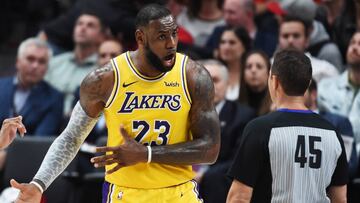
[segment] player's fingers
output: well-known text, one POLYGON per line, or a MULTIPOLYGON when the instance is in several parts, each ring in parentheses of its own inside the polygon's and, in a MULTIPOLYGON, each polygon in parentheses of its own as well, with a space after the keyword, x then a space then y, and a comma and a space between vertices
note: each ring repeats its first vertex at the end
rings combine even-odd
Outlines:
POLYGON ((94 166, 95 167, 97 168, 104 167, 107 165, 112 165, 110 164, 118 163, 118 160, 114 159, 108 159, 110 160, 106 160, 102 162, 95 163, 94 166))
POLYGON ((124 166, 126 165, 122 164, 119 163, 119 164, 115 166, 115 167, 108 171, 106 171, 106 174, 111 174, 115 172, 124 166))
POLYGON ((130 140, 132 140, 132 139, 128 133, 125 129, 123 125, 121 125, 120 128, 120 133, 123 137, 125 141, 126 142, 130 140))
POLYGON ((96 147, 96 152, 99 152, 97 153, 102 152, 106 152, 117 151, 119 147, 115 146, 117 147, 110 147, 105 146, 101 147, 96 147))
POLYGON ((10 181, 11 186, 17 189, 22 190, 23 190, 25 186, 24 185, 17 182, 16 180, 12 179, 10 181))
POLYGON ((94 163, 102 162, 110 159, 116 158, 116 155, 115 154, 111 154, 109 155, 104 155, 98 156, 91 158, 91 162, 94 163))

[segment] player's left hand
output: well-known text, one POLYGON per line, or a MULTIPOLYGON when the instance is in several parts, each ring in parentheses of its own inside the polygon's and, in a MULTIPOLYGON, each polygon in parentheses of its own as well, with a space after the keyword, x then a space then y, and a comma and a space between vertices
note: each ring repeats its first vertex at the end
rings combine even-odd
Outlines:
POLYGON ((118 170, 123 167, 127 166, 134 165, 140 162, 147 162, 147 147, 139 143, 132 138, 124 128, 122 125, 120 128, 120 133, 123 137, 124 143, 121 145, 113 147, 97 147, 95 152, 110 152, 110 153, 92 158, 91 161, 96 168, 103 167, 106 165, 118 164, 113 168, 105 173, 110 174, 118 170))

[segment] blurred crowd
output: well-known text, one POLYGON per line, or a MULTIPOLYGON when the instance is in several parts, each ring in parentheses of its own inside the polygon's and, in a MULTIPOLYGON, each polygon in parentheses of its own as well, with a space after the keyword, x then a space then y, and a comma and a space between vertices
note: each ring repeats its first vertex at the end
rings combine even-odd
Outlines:
MULTIPOLYGON (((215 165, 195 166, 201 195, 205 202, 225 202, 231 181, 226 175, 238 146, 243 129, 250 120, 274 110, 267 87, 267 81, 274 53, 278 50, 292 48, 305 53, 311 60, 313 71, 313 80, 306 95, 305 103, 309 109, 321 115, 335 126, 343 137, 349 163, 349 201, 358 201, 360 196, 350 188, 359 188, 357 180, 360 176, 359 166, 360 138, 360 0, 152 0, 64 0, 52 1, 44 0, 10 1, 6 0, 0 10, 0 20, 2 27, 0 34, 1 53, 5 54, 7 48, 15 48, 13 66, 0 63, 0 115, 1 122, 7 118, 20 115, 27 130, 27 136, 57 136, 66 125, 73 107, 78 100, 80 83, 89 72, 104 65, 117 55, 136 48, 134 23, 137 12, 144 4, 157 3, 166 5, 175 17, 179 27, 179 38, 178 51, 186 54, 205 66, 212 78, 215 86, 215 104, 221 123, 221 148, 219 157, 215 165), (7 72, 1 70, 14 70, 7 72)), ((81 158, 76 169, 81 173, 88 173, 94 170, 88 159, 94 154, 91 147, 107 136, 106 125, 102 117, 95 127, 80 150, 81 158)), ((6 150, 0 152, 0 175, 6 163, 6 150)))

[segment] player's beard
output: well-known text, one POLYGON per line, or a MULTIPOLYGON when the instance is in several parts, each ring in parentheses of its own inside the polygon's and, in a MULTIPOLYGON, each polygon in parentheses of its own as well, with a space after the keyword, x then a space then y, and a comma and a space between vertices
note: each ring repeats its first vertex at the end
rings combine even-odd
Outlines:
POLYGON ((153 67, 159 71, 164 73, 169 71, 173 68, 174 64, 170 67, 165 67, 162 62, 162 61, 151 49, 147 43, 145 46, 145 54, 148 61, 153 67))

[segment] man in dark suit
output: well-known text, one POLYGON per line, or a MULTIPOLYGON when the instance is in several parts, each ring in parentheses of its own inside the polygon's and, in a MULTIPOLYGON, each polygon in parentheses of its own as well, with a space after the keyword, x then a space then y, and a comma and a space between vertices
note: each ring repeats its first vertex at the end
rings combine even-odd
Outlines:
POLYGON ((324 111, 318 110, 317 99, 317 84, 314 78, 311 82, 307 92, 305 94, 305 105, 311 110, 317 113, 332 124, 334 125, 337 130, 342 136, 344 143, 348 161, 349 167, 349 174, 350 180, 354 178, 357 172, 358 162, 356 151, 356 146, 352 126, 348 118, 344 117, 340 115, 324 111))
POLYGON ((214 101, 216 105, 216 109, 219 115, 221 130, 221 143, 220 152, 217 160, 214 164, 209 166, 205 172, 198 174, 197 179, 200 184, 200 194, 206 203, 220 203, 226 201, 227 194, 231 184, 231 181, 226 174, 231 164, 233 158, 236 152, 238 142, 244 128, 247 123, 256 116, 255 112, 251 108, 242 105, 237 102, 225 100, 225 95, 228 82, 228 72, 226 67, 220 62, 216 60, 204 60, 199 62, 203 64, 210 74, 213 80, 215 89, 215 94, 214 101))
MULTIPOLYGON (((24 125, 27 126, 27 135, 40 135, 38 136, 57 135, 62 121, 63 103, 63 95, 57 91, 44 81, 43 78, 47 70, 48 62, 51 55, 51 52, 45 42, 35 38, 30 38, 22 42, 19 47, 16 62, 17 73, 15 77, 0 78, 0 122, 3 122, 6 118, 18 115, 22 116, 24 125)), ((62 78, 59 75, 59 80, 62 78)))

